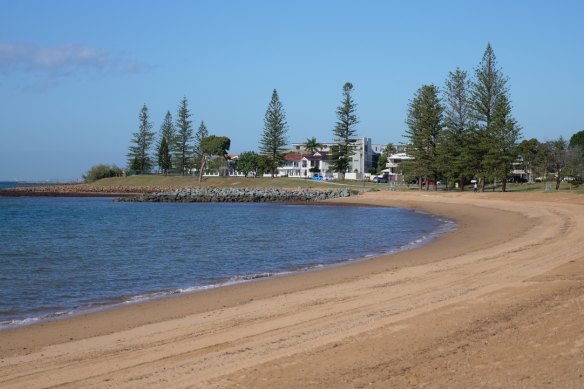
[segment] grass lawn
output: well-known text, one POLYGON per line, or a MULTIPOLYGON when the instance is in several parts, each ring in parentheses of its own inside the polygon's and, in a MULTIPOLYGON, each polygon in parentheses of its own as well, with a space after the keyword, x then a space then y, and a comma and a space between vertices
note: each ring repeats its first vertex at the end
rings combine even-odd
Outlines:
MULTIPOLYGON (((368 181, 357 181, 349 180, 329 182, 298 178, 269 178, 235 177, 231 176, 225 177, 207 177, 200 184, 197 177, 189 176, 137 175, 137 176, 109 178, 97 181, 89 185, 110 187, 121 186, 134 186, 190 188, 205 187, 265 188, 348 188, 358 190, 389 190, 392 188, 387 184, 379 184, 368 181)), ((507 192, 544 192, 546 188, 546 183, 518 184, 508 183, 507 192)), ((584 195, 584 184, 577 187, 562 181, 559 192, 570 192, 584 195)), ((396 190, 418 190, 417 185, 399 185, 396 190)), ((555 192, 555 182, 547 183, 551 192, 555 192)), ((486 185, 485 193, 492 192, 492 185, 486 185)), ((437 188, 441 191, 446 191, 446 185, 441 185, 437 188)), ((494 191, 500 192, 502 187, 498 184, 494 191)), ((472 187, 466 186, 465 191, 472 191, 472 187)), ((457 189, 449 189, 455 192, 457 189)))
POLYGON ((91 184, 97 186, 154 186, 195 188, 196 187, 207 187, 264 188, 268 187, 275 188, 339 188, 338 184, 307 179, 283 178, 274 178, 216 177, 212 177, 204 178, 200 184, 197 177, 189 176, 138 175, 137 176, 108 178, 99 180, 91 184))
MULTIPOLYGON (((577 186, 566 182, 562 182, 558 191, 555 190, 556 182, 549 182, 545 183, 523 183, 519 184, 513 183, 508 183, 506 187, 506 192, 548 192, 552 193, 557 192, 570 192, 580 194, 584 194, 584 185, 577 186), (546 183, 547 185, 547 191, 546 188, 546 183)), ((485 193, 493 192, 493 186, 492 183, 485 185, 485 193)), ((497 184, 494 191, 497 192, 501 192, 502 188, 501 184, 497 184)), ((438 188, 441 192, 446 190, 446 185, 439 185, 438 188)), ((473 191, 472 185, 467 185, 464 191, 473 191)), ((457 191, 457 189, 450 188, 450 191, 457 191)), ((414 189, 412 184, 409 189, 414 189)), ((415 189, 418 189, 416 185, 415 189)))

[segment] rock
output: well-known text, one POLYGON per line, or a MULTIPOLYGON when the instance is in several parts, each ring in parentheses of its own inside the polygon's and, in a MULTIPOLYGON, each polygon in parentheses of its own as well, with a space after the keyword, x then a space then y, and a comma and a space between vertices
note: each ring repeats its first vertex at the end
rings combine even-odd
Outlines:
POLYGON ((162 191, 142 194, 134 196, 120 198, 116 201, 125 202, 306 202, 345 197, 349 197, 353 194, 347 189, 330 190, 314 190, 310 189, 296 190, 272 189, 273 188, 260 189, 218 188, 208 188, 204 189, 192 188, 185 188, 172 191, 162 191))

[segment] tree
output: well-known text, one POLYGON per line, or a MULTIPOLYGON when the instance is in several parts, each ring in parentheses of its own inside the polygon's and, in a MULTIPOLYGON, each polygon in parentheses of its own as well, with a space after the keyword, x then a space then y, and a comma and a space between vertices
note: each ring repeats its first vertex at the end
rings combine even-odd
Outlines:
POLYGON ((580 146, 576 145, 568 148, 567 156, 567 160, 565 172, 567 176, 571 178, 569 182, 573 185, 578 185, 582 184, 584 175, 584 154, 580 146))
POLYGON ((172 148, 176 142, 176 133, 171 113, 168 110, 160 127, 157 145, 157 157, 158 165, 162 171, 166 174, 172 169, 172 148), (162 146, 163 140, 166 142, 166 146, 162 146), (161 166, 161 161, 165 165, 161 166))
POLYGON ((169 147, 166 136, 163 136, 160 142, 157 154, 158 156, 158 165, 163 173, 167 174, 172 167, 172 161, 169 147))
POLYGON ((488 145, 485 145, 486 152, 483 161, 483 170, 502 183, 502 191, 506 192, 506 182, 509 177, 513 162, 517 159, 518 153, 517 145, 520 137, 520 128, 511 114, 511 106, 505 94, 501 94, 497 99, 492 114, 491 123, 485 130, 485 134, 482 141, 488 140, 488 145))
POLYGON ((322 144, 317 141, 316 137, 312 137, 307 139, 304 147, 307 152, 312 153, 318 152, 322 148, 322 144))
POLYGON ((582 153, 583 158, 584 156, 584 130, 582 130, 572 135, 569 142, 569 147, 572 148, 578 147, 578 148, 582 153))
POLYGON ((569 166, 571 173, 572 178, 573 177, 577 179, 570 183, 582 183, 584 176, 584 129, 572 135, 570 139, 569 146, 569 166))
POLYGON ((390 156, 396 153, 397 149, 396 148, 392 143, 388 143, 386 147, 383 150, 377 162, 377 168, 376 173, 380 173, 383 169, 385 169, 390 156))
POLYGON ((544 144, 545 153, 546 157, 544 161, 547 162, 547 169, 551 170, 554 173, 556 185, 556 190, 559 190, 561 182, 565 177, 571 177, 575 180, 571 182, 581 182, 582 176, 584 159, 578 146, 570 147, 568 142, 561 136, 558 139, 546 142, 544 144))
POLYGON ((266 165, 264 156, 258 154, 252 151, 251 151, 241 153, 235 163, 235 169, 244 174, 246 178, 252 171, 256 175, 263 175, 263 171, 265 171, 265 165, 266 165))
POLYGON ((384 153, 380 155, 378 160, 377 162, 377 166, 376 173, 380 173, 386 166, 388 161, 388 156, 384 153))
POLYGON ((508 93, 506 85, 508 80, 502 73, 501 69, 497 67, 496 57, 490 44, 488 43, 479 66, 475 70, 475 79, 471 85, 471 114, 473 119, 477 125, 476 139, 474 144, 478 146, 473 151, 473 156, 476 160, 476 164, 480 181, 480 190, 484 191, 485 178, 488 172, 484 171, 485 167, 484 159, 490 147, 491 142, 490 133, 490 128, 496 103, 499 97, 508 93))
POLYGON ((201 123, 194 137, 194 166, 200 165, 203 156, 201 149, 201 144, 204 138, 208 137, 208 130, 203 120, 201 123))
POLYGON ((397 150, 396 146, 392 143, 388 143, 384 149, 384 156, 385 154, 388 158, 391 155, 396 153, 397 151, 397 150))
POLYGON ((556 190, 559 190, 561 181, 565 174, 564 169, 568 162, 568 143, 561 135, 558 139, 551 141, 546 142, 545 145, 549 157, 550 169, 554 172, 556 181, 556 190))
POLYGON ((433 85, 423 85, 416 93, 409 105, 408 114, 406 122, 408 126, 406 132, 406 136, 410 141, 411 147, 409 152, 413 158, 411 165, 416 175, 420 177, 424 176, 433 180, 434 184, 434 190, 437 190, 437 181, 441 172, 440 167, 440 157, 438 153, 438 149, 442 135, 442 120, 443 110, 438 94, 438 88, 433 85))
POLYGON ((260 143, 260 150, 267 158, 272 179, 276 173, 278 167, 283 163, 285 147, 287 140, 286 135, 288 128, 283 107, 280 101, 276 89, 274 89, 264 119, 264 129, 260 143))
POLYGON ((341 103, 337 109, 337 122, 333 131, 333 135, 335 143, 332 147, 329 159, 329 163, 332 170, 338 173, 340 179, 344 179, 344 173, 348 171, 351 165, 351 157, 354 153, 354 139, 357 133, 356 126, 359 122, 358 116, 356 114, 356 104, 353 100, 352 95, 353 86, 350 82, 346 82, 343 87, 343 96, 341 103))
POLYGON ((207 163, 212 156, 218 156, 225 159, 228 151, 230 147, 230 140, 228 137, 211 135, 206 137, 202 139, 200 146, 201 153, 202 155, 200 172, 199 173, 199 182, 201 182, 204 170, 207 163))
POLYGON ((258 177, 263 177, 266 172, 268 171, 269 167, 269 162, 266 156, 265 155, 257 154, 255 160, 255 176, 258 177))
POLYGON ((522 162, 522 168, 526 173, 528 177, 528 181, 531 182, 533 181, 533 175, 537 167, 540 166, 544 158, 542 149, 542 145, 537 139, 533 138, 529 140, 524 140, 518 144, 517 149, 518 154, 522 162))
POLYGON ((86 183, 88 183, 105 178, 116 177, 122 176, 124 171, 115 165, 100 164, 92 167, 83 175, 83 178, 86 183))
POLYGON ((465 181, 471 178, 476 170, 473 166, 473 155, 472 151, 474 143, 473 131, 475 127, 471 117, 469 93, 470 83, 467 77, 467 73, 457 68, 454 72, 450 72, 446 81, 443 94, 444 98, 444 137, 440 153, 442 159, 441 164, 447 177, 458 182, 460 191, 464 191, 464 185, 465 181))
POLYGON ((176 129, 177 127, 177 135, 175 144, 176 164, 177 169, 184 175, 191 164, 192 156, 192 148, 191 144, 193 137, 192 121, 188 119, 192 116, 188 108, 188 101, 184 96, 179 105, 177 116, 176 129))
POLYGON ((155 133, 151 131, 152 125, 149 119, 148 108, 144 103, 139 115, 139 128, 138 132, 134 133, 130 148, 129 146, 128 160, 130 167, 137 172, 143 174, 148 171, 149 171, 152 166, 152 160, 150 156, 150 149, 152 146, 154 139, 155 133))

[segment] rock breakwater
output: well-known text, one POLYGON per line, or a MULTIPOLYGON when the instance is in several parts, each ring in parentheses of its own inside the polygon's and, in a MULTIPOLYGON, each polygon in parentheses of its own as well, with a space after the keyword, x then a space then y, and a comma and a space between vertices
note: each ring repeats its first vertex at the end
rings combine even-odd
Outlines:
POLYGON ((328 190, 320 190, 302 189, 296 190, 274 189, 234 188, 207 188, 203 189, 178 189, 173 191, 152 193, 120 198, 116 201, 127 202, 180 202, 184 203, 193 202, 300 202, 317 201, 338 198, 349 197, 354 194, 348 189, 328 190))

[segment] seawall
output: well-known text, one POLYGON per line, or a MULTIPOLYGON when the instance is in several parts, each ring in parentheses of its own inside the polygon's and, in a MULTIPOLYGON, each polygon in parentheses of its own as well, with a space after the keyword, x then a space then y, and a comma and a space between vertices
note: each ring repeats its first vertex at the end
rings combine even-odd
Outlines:
POLYGON ((173 191, 152 193, 120 198, 116 201, 125 202, 181 202, 185 203, 190 202, 300 202, 317 201, 338 198, 345 198, 354 195, 349 189, 325 190, 312 190, 308 189, 296 190, 276 189, 270 188, 262 189, 240 188, 207 188, 205 189, 178 189, 173 191))

